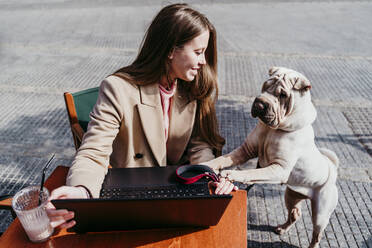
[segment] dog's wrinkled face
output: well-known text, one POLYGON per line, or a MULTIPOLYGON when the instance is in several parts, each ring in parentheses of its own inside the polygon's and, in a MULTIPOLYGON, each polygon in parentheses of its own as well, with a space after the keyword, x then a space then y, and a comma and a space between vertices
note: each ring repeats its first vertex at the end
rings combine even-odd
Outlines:
POLYGON ((297 101, 298 101, 303 97, 305 97, 311 87, 309 80, 300 73, 283 67, 272 67, 269 71, 269 79, 263 83, 262 94, 255 99, 251 111, 253 117, 257 117, 264 123, 270 127, 275 129, 279 127, 279 126, 287 116, 291 115, 293 109, 297 101))

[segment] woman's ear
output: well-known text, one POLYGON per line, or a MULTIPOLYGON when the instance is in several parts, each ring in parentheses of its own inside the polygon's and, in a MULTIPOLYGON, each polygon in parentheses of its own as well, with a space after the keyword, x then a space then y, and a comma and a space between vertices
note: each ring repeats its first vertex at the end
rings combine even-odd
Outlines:
POLYGON ((169 59, 173 59, 175 49, 173 48, 172 48, 168 56, 169 59))

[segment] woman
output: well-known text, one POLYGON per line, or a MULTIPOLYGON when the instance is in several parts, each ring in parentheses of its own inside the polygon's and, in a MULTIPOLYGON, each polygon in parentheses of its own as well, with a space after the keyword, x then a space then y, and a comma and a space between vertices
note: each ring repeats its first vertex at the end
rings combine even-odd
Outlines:
MULTIPOLYGON (((51 192, 51 199, 66 198, 98 197, 101 186, 109 164, 114 167, 135 167, 177 165, 187 163, 196 164, 210 160, 220 153, 225 140, 219 135, 214 104, 218 94, 217 73, 216 30, 206 17, 185 4, 175 4, 164 7, 155 17, 147 31, 138 56, 132 64, 117 71, 102 82, 97 102, 91 114, 91 120, 84 138, 67 176, 66 185, 51 192)), ((73 213, 66 210, 55 210, 51 205, 48 211, 53 226, 61 225, 62 229, 74 226, 73 213)), ((226 194, 237 188, 233 184, 222 179, 216 186, 215 194, 226 194)))

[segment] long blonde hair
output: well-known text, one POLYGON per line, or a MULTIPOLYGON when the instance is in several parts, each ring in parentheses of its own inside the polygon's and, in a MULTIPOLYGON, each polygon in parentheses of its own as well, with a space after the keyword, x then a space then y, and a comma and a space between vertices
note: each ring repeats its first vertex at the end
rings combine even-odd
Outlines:
POLYGON ((148 29, 142 42, 138 55, 132 64, 122 68, 113 74, 137 85, 145 85, 155 83, 159 83, 164 76, 168 79, 169 75, 170 62, 168 56, 173 49, 181 47, 199 35, 207 29, 210 33, 209 41, 205 54, 206 64, 199 70, 197 75, 192 82, 188 82, 178 79, 177 87, 179 92, 191 101, 196 99, 197 103, 197 109, 196 120, 193 131, 195 135, 200 137, 212 146, 216 155, 220 155, 225 141, 220 135, 218 125, 216 114, 215 105, 218 96, 217 73, 217 61, 216 30, 206 17, 186 4, 173 4, 165 7, 156 15, 148 29))

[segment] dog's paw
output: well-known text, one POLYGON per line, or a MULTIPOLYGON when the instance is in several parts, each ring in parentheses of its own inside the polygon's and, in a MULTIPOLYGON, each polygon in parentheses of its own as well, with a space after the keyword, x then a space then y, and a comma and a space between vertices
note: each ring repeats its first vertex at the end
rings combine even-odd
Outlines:
POLYGON ((286 233, 288 229, 284 227, 286 225, 281 225, 277 226, 274 230, 275 233, 279 235, 285 234, 286 233))
POLYGON ((206 162, 201 165, 204 165, 210 167, 214 172, 215 173, 218 175, 219 173, 220 175, 220 169, 216 166, 212 166, 214 165, 207 162, 206 162))
POLYGON ((232 173, 234 171, 230 170, 224 170, 220 172, 220 175, 223 177, 229 178, 229 177, 232 173))
POLYGON ((203 162, 202 164, 209 167, 217 174, 219 174, 221 166, 220 165, 216 159, 206 162, 203 162))
POLYGON ((218 169, 211 168, 216 175, 220 175, 220 170, 218 169))
POLYGON ((231 181, 243 182, 243 179, 239 172, 240 171, 230 170, 224 170, 220 172, 220 174, 221 176, 226 178, 231 181))

